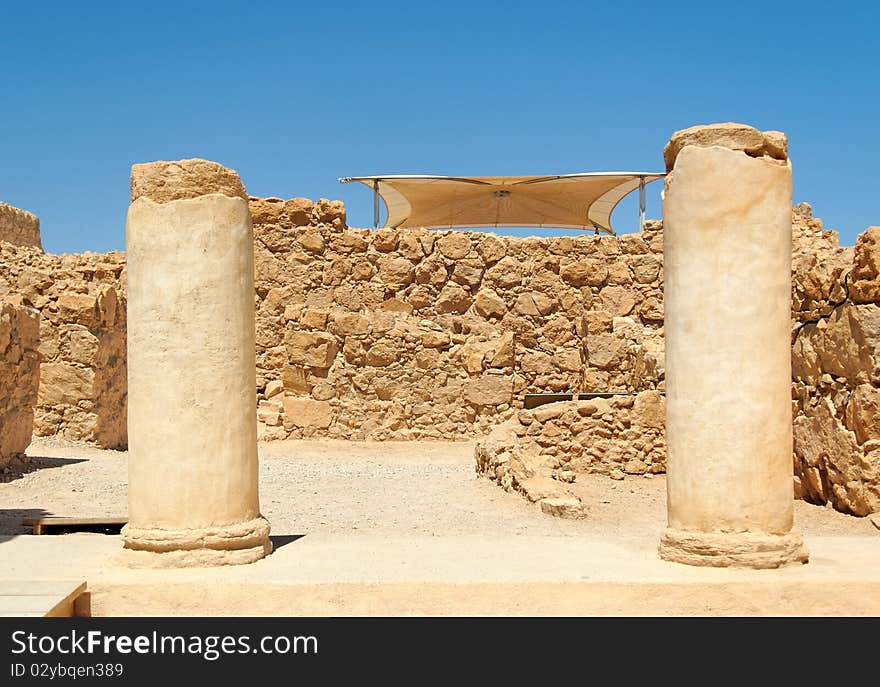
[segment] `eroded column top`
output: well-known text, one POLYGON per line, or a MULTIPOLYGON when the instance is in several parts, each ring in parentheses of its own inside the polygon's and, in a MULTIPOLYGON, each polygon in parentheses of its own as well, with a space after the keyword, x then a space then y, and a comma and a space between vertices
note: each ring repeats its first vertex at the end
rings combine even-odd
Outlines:
POLYGON ((131 165, 131 203, 143 196, 157 203, 165 203, 176 200, 194 198, 210 194, 221 194, 233 197, 239 197, 248 202, 248 195, 237 172, 218 163, 198 158, 173 161, 158 161, 131 165))
POLYGON ((716 146, 743 152, 750 157, 766 157, 782 161, 787 161, 787 139, 784 133, 772 130, 762 131, 748 125, 730 122, 695 126, 675 132, 663 150, 667 173, 672 171, 677 157, 681 150, 687 146, 709 147, 716 146))

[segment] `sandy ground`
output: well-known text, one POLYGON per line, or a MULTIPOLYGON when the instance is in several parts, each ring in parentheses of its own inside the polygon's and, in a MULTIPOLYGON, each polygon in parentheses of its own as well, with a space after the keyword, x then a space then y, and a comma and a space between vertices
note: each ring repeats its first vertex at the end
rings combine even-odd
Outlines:
MULTIPOLYGON (((260 444, 260 481, 262 510, 276 535, 313 534, 363 534, 375 537, 484 535, 569 536, 659 535, 665 524, 665 477, 631 477, 619 482, 603 476, 581 476, 573 488, 589 507, 589 517, 581 521, 562 520, 546 515, 517 495, 507 493, 475 474, 472 443, 406 442, 283 441, 260 444)), ((28 449, 29 462, 16 462, 0 475, 0 536, 29 532, 20 524, 22 518, 43 515, 124 517, 127 511, 127 453, 40 439, 28 449)), ((857 518, 799 501, 795 505, 796 528, 806 535, 880 536, 869 518, 857 518)))

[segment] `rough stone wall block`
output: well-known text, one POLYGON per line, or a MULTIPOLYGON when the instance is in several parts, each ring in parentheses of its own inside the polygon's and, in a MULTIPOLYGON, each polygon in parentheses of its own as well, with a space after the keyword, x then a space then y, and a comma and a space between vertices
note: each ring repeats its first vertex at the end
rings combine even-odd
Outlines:
POLYGON ((122 532, 128 560, 136 565, 189 566, 249 563, 270 552, 269 525, 259 511, 255 402, 255 366, 253 233, 246 195, 236 173, 203 159, 135 165, 132 172, 132 200, 127 219, 128 297, 128 354, 129 522, 122 532))
POLYGON ((0 467, 4 467, 12 459, 23 454, 31 441, 39 377, 39 312, 11 300, 0 301, 0 467))
POLYGON ((666 179, 663 201, 665 241, 666 425, 668 485, 668 527, 661 540, 660 556, 667 560, 696 565, 767 568, 808 560, 800 535, 793 531, 792 436, 790 360, 791 276, 791 168, 777 133, 771 132, 761 144, 761 132, 739 125, 676 133, 667 147, 667 164, 672 172, 666 179))
POLYGON ((37 216, 31 213, 0 202, 0 241, 4 241, 15 245, 36 247, 42 251, 39 220, 37 216))

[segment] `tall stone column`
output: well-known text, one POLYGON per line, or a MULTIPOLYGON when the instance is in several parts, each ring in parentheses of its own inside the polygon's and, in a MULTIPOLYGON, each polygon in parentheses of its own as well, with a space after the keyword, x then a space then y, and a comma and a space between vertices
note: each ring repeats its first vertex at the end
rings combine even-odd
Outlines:
POLYGON ((198 159, 133 165, 131 181, 131 203, 127 218, 129 521, 122 533, 129 562, 161 566, 191 566, 250 563, 270 553, 269 524, 259 513, 255 396, 255 342, 253 233, 246 192, 237 174, 216 163, 198 159))
POLYGON ((668 476, 668 526, 659 545, 662 559, 694 565, 769 568, 808 560, 800 535, 793 532, 793 484, 790 349, 791 171, 784 134, 733 124, 694 127, 675 133, 664 151, 668 173, 663 193, 668 476))

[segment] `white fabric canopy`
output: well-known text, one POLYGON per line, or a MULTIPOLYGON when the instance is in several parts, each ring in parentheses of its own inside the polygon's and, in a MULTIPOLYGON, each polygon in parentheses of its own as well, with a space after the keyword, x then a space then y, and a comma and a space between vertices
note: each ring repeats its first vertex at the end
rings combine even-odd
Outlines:
POLYGON ((610 219, 615 206, 629 193, 644 183, 649 183, 663 177, 663 173, 619 172, 600 172, 549 176, 452 177, 445 176, 407 175, 348 177, 339 180, 343 183, 358 181, 370 187, 385 203, 387 210, 386 227, 465 228, 474 227, 546 227, 593 230, 613 234, 610 219))

